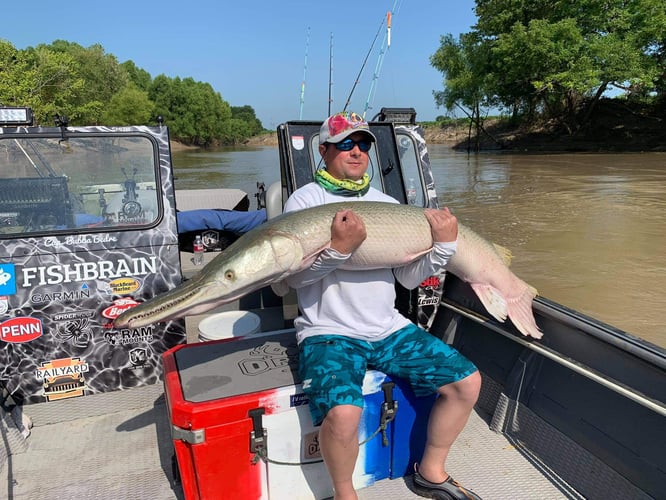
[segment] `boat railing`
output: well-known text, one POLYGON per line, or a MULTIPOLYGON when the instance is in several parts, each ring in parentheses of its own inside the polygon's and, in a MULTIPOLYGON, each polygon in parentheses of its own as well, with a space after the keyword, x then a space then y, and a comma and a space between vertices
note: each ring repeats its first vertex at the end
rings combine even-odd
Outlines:
MULTIPOLYGON (((442 298, 441 305, 458 314, 477 323, 481 324, 485 327, 577 373, 600 384, 609 389, 663 416, 666 416, 666 406, 663 402, 653 399, 621 382, 614 379, 585 364, 564 355, 549 347, 520 337, 494 321, 447 298, 442 298)), ((656 358, 663 365, 663 358, 656 358)), ((593 331, 594 329, 588 326, 587 330, 593 331)), ((547 314, 551 314, 553 310, 549 309, 547 314)), ((583 321, 578 320, 581 324, 585 325, 583 321)), ((568 316, 567 320, 572 319, 568 316)))

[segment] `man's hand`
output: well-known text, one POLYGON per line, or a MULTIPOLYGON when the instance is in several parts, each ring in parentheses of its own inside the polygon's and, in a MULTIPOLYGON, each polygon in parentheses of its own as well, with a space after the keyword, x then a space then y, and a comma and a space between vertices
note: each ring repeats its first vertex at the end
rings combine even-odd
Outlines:
POLYGON ((456 241, 458 233, 458 226, 456 217, 450 213, 448 207, 441 209, 425 209, 424 213, 431 227, 432 236, 434 242, 451 242, 456 241))
POLYGON ((331 248, 342 254, 350 254, 361 245, 367 236, 365 225, 362 219, 356 214, 350 210, 341 210, 336 213, 331 228, 331 248))

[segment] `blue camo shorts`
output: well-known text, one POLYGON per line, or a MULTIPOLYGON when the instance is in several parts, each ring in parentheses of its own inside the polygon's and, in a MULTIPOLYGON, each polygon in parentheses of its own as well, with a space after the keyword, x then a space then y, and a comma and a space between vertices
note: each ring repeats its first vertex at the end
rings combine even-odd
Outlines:
POLYGON ((303 389, 308 398, 314 424, 319 425, 331 408, 337 405, 348 404, 363 407, 362 385, 366 370, 375 369, 389 375, 401 378, 409 383, 416 396, 427 396, 435 393, 439 387, 461 380, 477 370, 476 366, 455 349, 426 331, 412 324, 395 332, 385 339, 372 342, 336 335, 320 335, 306 338, 299 345, 299 374, 303 383, 303 389))

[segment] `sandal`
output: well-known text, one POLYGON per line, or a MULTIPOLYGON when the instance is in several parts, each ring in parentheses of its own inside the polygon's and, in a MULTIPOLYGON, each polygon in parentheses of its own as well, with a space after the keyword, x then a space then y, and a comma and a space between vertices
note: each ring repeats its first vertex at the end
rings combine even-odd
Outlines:
POLYGON ((423 497, 438 500, 483 500, 471 490, 465 488, 457 482, 449 475, 448 479, 440 483, 433 483, 425 479, 420 474, 416 469, 413 478, 414 490, 417 494, 423 497))

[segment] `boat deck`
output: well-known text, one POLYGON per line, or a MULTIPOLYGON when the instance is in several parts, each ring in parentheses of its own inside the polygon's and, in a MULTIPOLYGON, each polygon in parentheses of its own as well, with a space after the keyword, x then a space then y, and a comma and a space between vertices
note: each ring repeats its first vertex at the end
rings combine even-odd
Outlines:
MULTIPOLYGON (((26 406, 24 410, 34 424, 31 435, 24 441, 4 432, 5 446, 13 451, 0 471, 0 498, 24 500, 46 497, 56 499, 120 499, 131 498, 156 500, 185 499, 180 485, 174 477, 173 449, 163 388, 160 384, 78 398, 26 406)), ((472 489, 484 499, 548 499, 581 498, 516 443, 490 429, 491 416, 477 408, 451 451, 448 463, 449 472, 461 483, 472 489)), ((375 500, 420 498, 410 490, 411 478, 386 479, 358 492, 360 500, 375 500)), ((280 329, 279 321, 273 321, 283 313, 281 307, 279 311, 263 311, 262 324, 264 330, 280 329)), ((197 342, 197 324, 205 315, 186 317, 187 343, 197 342)), ((185 277, 190 277, 201 269, 190 262, 191 254, 181 253, 181 263, 185 277)), ((237 301, 211 312, 239 309, 237 301)), ((206 263, 216 256, 208 252, 205 256, 206 263)), ((274 498, 292 498, 284 493, 274 498)))
MULTIPOLYGON (((31 436, 24 442, 22 450, 13 450, 1 472, 0 498, 23 500, 40 498, 63 499, 184 499, 182 490, 174 478, 172 458, 173 450, 165 401, 161 384, 123 391, 106 393, 77 399, 28 406, 24 409, 34 422, 31 436)), ((489 416, 474 411, 468 424, 451 451, 448 467, 454 477, 486 499, 556 499, 579 498, 515 444, 489 429, 489 416)), ((380 481, 359 492, 359 498, 365 500, 421 498, 410 491, 410 478, 380 481)))

